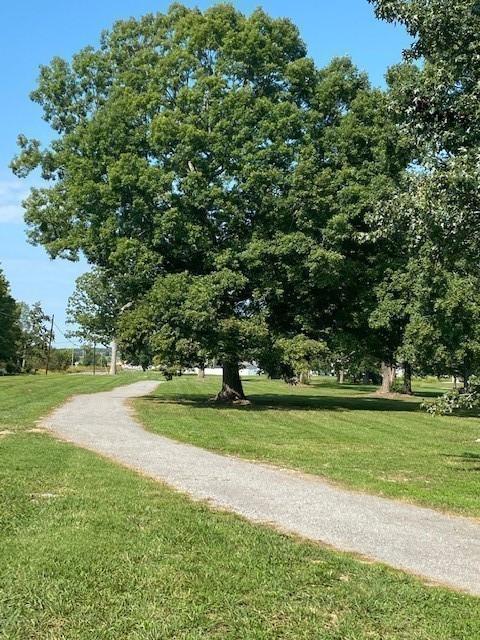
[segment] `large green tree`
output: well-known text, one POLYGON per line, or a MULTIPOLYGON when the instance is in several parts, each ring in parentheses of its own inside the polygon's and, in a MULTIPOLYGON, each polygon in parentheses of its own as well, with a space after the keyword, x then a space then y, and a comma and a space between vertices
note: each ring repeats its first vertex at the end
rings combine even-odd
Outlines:
POLYGON ((402 326, 405 334, 397 352, 400 358, 408 357, 422 370, 462 375, 467 382, 473 370, 478 370, 478 332, 476 319, 480 302, 477 285, 480 274, 479 200, 480 170, 479 152, 480 134, 480 4, 471 0, 373 0, 379 17, 401 22, 412 36, 412 46, 405 54, 406 62, 390 71, 392 116, 412 142, 416 166, 407 173, 401 190, 379 217, 380 226, 402 249, 401 259, 387 273, 384 283, 378 288, 379 306, 373 318, 375 324, 386 329, 402 326))
MULTIPOLYGON (((403 172, 411 157, 408 139, 397 127, 391 116, 387 94, 370 88, 365 78, 359 77, 361 85, 354 86, 351 78, 347 85, 351 92, 348 99, 344 99, 342 116, 335 119, 316 140, 316 156, 311 164, 313 177, 306 175, 303 180, 304 190, 298 199, 298 206, 304 217, 301 221, 304 230, 313 227, 313 236, 317 247, 316 260, 296 261, 302 265, 307 265, 311 271, 304 270, 304 284, 297 280, 294 289, 303 291, 302 314, 305 324, 303 330, 309 333, 320 332, 338 363, 338 370, 353 369, 362 361, 393 364, 393 349, 397 336, 392 332, 372 327, 368 321, 376 303, 375 288, 392 266, 393 256, 391 239, 371 233, 371 218, 374 211, 381 209, 397 193, 403 172)), ((318 88, 326 94, 323 81, 318 88)))
POLYGON ((294 25, 287 20, 274 20, 258 9, 248 18, 227 4, 203 12, 174 3, 168 12, 116 23, 112 30, 103 34, 99 49, 85 48, 68 62, 57 58, 41 70, 39 85, 31 97, 43 106, 44 116, 58 135, 48 147, 20 135, 20 153, 12 165, 20 176, 39 166, 50 186, 33 190, 26 204, 31 241, 43 244, 52 256, 74 259, 82 253, 113 280, 121 306, 132 303, 119 328, 125 348, 151 349, 162 362, 181 366, 209 357, 223 363, 224 382, 220 398, 244 398, 237 364, 244 358, 257 358, 275 348, 277 340, 320 339, 328 332, 365 326, 360 293, 367 291, 372 273, 364 264, 372 256, 352 237, 365 229, 365 216, 380 195, 389 191, 397 171, 396 147, 385 115, 383 94, 370 89, 367 79, 346 59, 335 60, 324 70, 316 70, 294 25))

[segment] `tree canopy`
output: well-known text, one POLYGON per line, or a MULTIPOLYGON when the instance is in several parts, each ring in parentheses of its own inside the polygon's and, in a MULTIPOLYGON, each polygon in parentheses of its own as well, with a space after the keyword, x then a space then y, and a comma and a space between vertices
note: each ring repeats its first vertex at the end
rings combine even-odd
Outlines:
POLYGON ((478 295, 480 247, 478 222, 480 165, 478 153, 480 137, 480 73, 477 61, 480 54, 480 4, 471 0, 433 0, 427 3, 416 0, 395 1, 373 0, 377 14, 386 19, 403 23, 413 38, 412 46, 405 54, 405 62, 389 71, 391 87, 390 100, 392 115, 399 127, 409 139, 415 164, 406 174, 400 189, 391 201, 378 215, 377 222, 382 234, 390 236, 391 243, 397 247, 397 259, 378 288, 379 306, 372 316, 373 324, 388 329, 396 326, 402 329, 396 355, 407 359, 423 372, 460 374, 467 383, 470 374, 478 368, 478 324, 476 319, 480 302, 478 295))
POLYGON ((34 371, 45 366, 47 353, 50 341, 50 327, 47 325, 51 322, 50 318, 44 311, 39 301, 31 305, 19 302, 21 336, 19 344, 19 358, 21 362, 21 370, 25 372, 34 371))
POLYGON ((25 201, 30 241, 44 245, 51 256, 77 260, 83 254, 95 270, 80 280, 70 305, 70 315, 91 337, 120 339, 124 353, 145 363, 153 359, 174 370, 215 360, 224 366, 224 383, 219 398, 243 399, 238 362, 253 359, 271 375, 292 376, 329 357, 341 377, 346 367, 366 377, 372 367, 381 365, 385 391, 390 389, 398 363, 403 363, 407 391, 412 370, 460 375, 466 380, 480 366, 478 285, 480 281, 479 204, 479 4, 471 0, 371 0, 379 18, 401 22, 413 38, 402 63, 389 70, 387 91, 374 89, 348 58, 337 58, 320 70, 310 58, 296 27, 287 19, 273 19, 260 9, 247 16, 228 5, 220 4, 203 12, 176 3, 166 12, 118 22, 102 35, 99 48, 86 47, 68 61, 57 58, 41 69, 38 87, 31 93, 55 133, 48 146, 22 134, 12 168, 21 177, 38 168, 46 182, 25 201))
POLYGON ((67 321, 75 326, 70 334, 89 343, 93 342, 107 344, 113 340, 117 333, 117 322, 120 309, 115 284, 108 277, 105 271, 100 268, 94 268, 93 270, 84 274, 77 279, 75 291, 69 299, 67 307, 67 321))
POLYGON ((9 370, 14 368, 16 364, 18 345, 20 339, 19 310, 17 303, 11 295, 9 285, 2 270, 0 268, 0 367, 5 368, 9 370))
POLYGON ((20 135, 21 152, 12 165, 20 176, 39 166, 50 186, 33 190, 25 206, 31 241, 42 243, 53 257, 76 258, 81 252, 113 280, 121 304, 136 302, 121 322, 125 345, 142 343, 164 360, 181 365, 207 354, 234 371, 235 384, 223 392, 243 398, 237 365, 240 359, 262 356, 279 338, 290 339, 306 334, 318 340, 333 322, 346 325, 355 316, 354 307, 359 304, 358 287, 351 278, 365 274, 364 289, 372 272, 360 266, 369 256, 357 250, 354 235, 363 229, 365 215, 381 196, 391 192, 402 161, 395 130, 387 122, 384 95, 370 89, 367 79, 346 59, 338 59, 319 71, 310 58, 295 26, 288 20, 272 19, 260 9, 246 17, 229 5, 218 5, 204 12, 174 3, 167 13, 117 23, 103 35, 99 49, 85 48, 68 62, 57 58, 41 70, 39 84, 31 97, 43 106, 44 116, 58 135, 48 147, 20 135))

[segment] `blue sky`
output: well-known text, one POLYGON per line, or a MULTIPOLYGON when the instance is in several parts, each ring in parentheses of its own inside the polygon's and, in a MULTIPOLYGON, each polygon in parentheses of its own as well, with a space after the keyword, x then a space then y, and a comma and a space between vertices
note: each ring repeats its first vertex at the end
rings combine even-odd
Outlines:
MULTIPOLYGON (((86 264, 49 260, 43 249, 28 244, 22 219, 21 202, 33 182, 16 180, 7 166, 16 151, 16 138, 19 132, 47 142, 51 133, 41 118, 40 109, 29 100, 28 95, 35 86, 39 65, 48 63, 53 56, 69 57, 83 46, 97 43, 100 32, 111 25, 114 20, 167 9, 170 2, 157 0, 83 0, 79 2, 22 0, 15 2, 2 2, 0 8, 0 76, 2 80, 2 99, 0 104, 0 263, 10 283, 14 297, 29 303, 39 300, 47 313, 54 313, 59 327, 65 329, 65 307, 76 277, 88 269, 86 264)), ((297 24, 312 56, 318 65, 326 64, 333 56, 349 54, 358 67, 368 72, 373 84, 382 85, 386 68, 400 60, 402 51, 409 43, 408 37, 400 27, 382 23, 375 19, 371 5, 365 0, 298 0, 294 2, 283 0, 238 0, 231 4, 248 13, 260 5, 272 15, 289 17, 297 24)), ((187 5, 203 8, 213 5, 212 1, 183 2, 187 5)), ((57 345, 66 345, 65 339, 57 332, 57 345)))

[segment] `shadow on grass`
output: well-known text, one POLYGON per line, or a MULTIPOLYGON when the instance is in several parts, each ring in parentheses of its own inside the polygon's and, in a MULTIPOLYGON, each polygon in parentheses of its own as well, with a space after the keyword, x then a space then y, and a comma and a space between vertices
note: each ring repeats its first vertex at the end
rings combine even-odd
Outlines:
POLYGON ((249 412, 256 412, 268 410, 303 410, 359 411, 408 412, 414 412, 419 410, 419 401, 386 398, 371 396, 350 397, 279 393, 252 393, 247 394, 251 403, 246 405, 217 403, 203 394, 185 394, 179 395, 163 393, 159 396, 145 396, 142 400, 154 404, 180 404, 198 409, 235 410, 249 412))
POLYGON ((458 465, 457 470, 461 471, 474 472, 480 472, 480 454, 472 452, 464 452, 461 454, 443 454, 443 456, 448 458, 454 461, 458 465), (459 466, 464 465, 466 466, 459 466))
POLYGON ((413 396, 416 397, 420 399, 429 398, 436 398, 441 396, 448 390, 446 389, 444 390, 427 390, 413 391, 413 396))

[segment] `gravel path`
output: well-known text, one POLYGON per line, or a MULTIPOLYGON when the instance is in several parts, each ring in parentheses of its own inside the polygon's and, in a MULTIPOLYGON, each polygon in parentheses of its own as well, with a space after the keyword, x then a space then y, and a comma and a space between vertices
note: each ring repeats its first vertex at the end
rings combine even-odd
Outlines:
POLYGON ((205 499, 214 505, 237 513, 252 521, 272 524, 287 532, 291 532, 312 540, 329 544, 340 550, 355 552, 390 565, 422 576, 430 581, 444 584, 480 596, 480 523, 464 518, 444 515, 433 510, 338 488, 315 477, 217 454, 189 445, 182 444, 144 430, 132 417, 124 400, 152 393, 158 382, 138 382, 112 391, 74 397, 43 421, 42 426, 50 429, 62 438, 106 456, 175 487, 197 499, 205 499))

